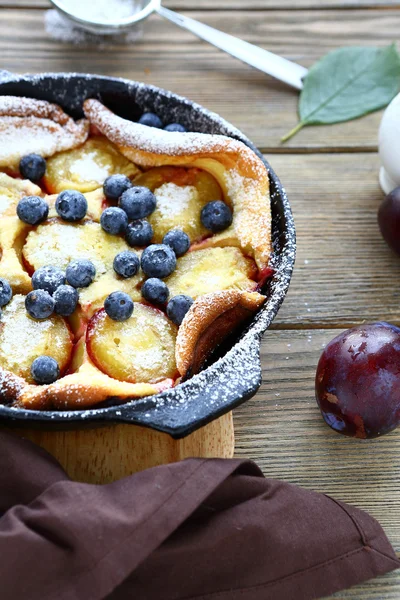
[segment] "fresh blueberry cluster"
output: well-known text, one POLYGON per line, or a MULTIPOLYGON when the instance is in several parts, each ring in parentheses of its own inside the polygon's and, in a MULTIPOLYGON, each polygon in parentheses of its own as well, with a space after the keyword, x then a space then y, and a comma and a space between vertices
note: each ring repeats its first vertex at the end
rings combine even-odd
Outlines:
MULTIPOLYGON (((72 190, 65 190, 59 194, 56 200, 55 207, 57 214, 64 220, 70 222, 76 222, 81 220, 86 216, 88 205, 86 198, 82 193, 72 190)), ((17 206, 17 216, 24 222, 30 225, 38 225, 47 219, 49 212, 49 206, 45 199, 38 196, 28 196, 21 199, 17 206)))
POLYGON ((148 188, 140 186, 133 186, 128 177, 119 174, 110 176, 105 181, 103 187, 104 194, 107 200, 113 202, 118 202, 118 206, 113 206, 105 209, 102 214, 100 221, 103 230, 112 235, 123 235, 129 246, 134 247, 144 247, 151 243, 154 233, 152 226, 146 218, 152 214, 156 207, 156 197, 148 188))
MULTIPOLYGON (((151 244, 154 234, 151 223, 146 219, 155 211, 157 204, 156 197, 150 189, 142 186, 134 186, 127 177, 120 175, 112 175, 106 179, 103 189, 108 201, 118 202, 118 206, 107 208, 103 211, 100 222, 103 229, 108 233, 114 235, 123 235, 130 247, 145 247, 140 259, 133 251, 122 252, 115 257, 113 264, 115 273, 125 279, 135 276, 140 267, 147 278, 141 289, 142 296, 147 302, 166 307, 167 314, 172 321, 179 326, 193 302, 193 298, 183 295, 175 296, 168 301, 170 293, 168 287, 163 280, 175 270, 178 257, 183 255, 190 249, 190 237, 180 229, 173 229, 164 236, 161 244, 151 244)), ((220 232, 232 223, 232 213, 228 205, 220 201, 208 202, 200 214, 202 225, 213 232, 220 232)), ((118 321, 123 321, 129 318, 133 311, 133 303, 129 296, 121 292, 114 292, 106 299, 104 307, 109 317, 118 321)), ((162 128, 163 124, 157 115, 150 113, 145 113, 138 122, 151 127, 162 128)), ((165 129, 172 132, 185 132, 184 127, 178 124, 169 124, 165 129)))
POLYGON ((49 265, 41 267, 34 272, 32 276, 32 284, 33 290, 25 297, 25 306, 28 313, 34 319, 42 320, 51 316, 54 312, 59 315, 65 317, 70 316, 76 309, 79 299, 79 294, 76 288, 88 287, 93 281, 96 273, 96 269, 91 261, 83 259, 70 262, 66 269, 65 274, 61 269, 56 266, 49 265))
MULTIPOLYGON (((170 298, 170 292, 164 280, 176 269, 177 259, 190 249, 190 238, 182 229, 174 229, 166 233, 161 244, 151 244, 155 233, 148 218, 156 209, 157 201, 153 192, 146 187, 136 186, 123 174, 110 175, 105 181, 103 188, 106 199, 113 204, 103 211, 100 220, 101 227, 107 234, 122 236, 130 247, 144 248, 140 258, 134 251, 126 250, 116 255, 112 265, 117 276, 123 279, 134 277, 141 268, 146 278, 141 289, 143 300, 164 308, 169 319, 179 326, 193 303, 193 299, 185 295, 178 295, 170 298)), ((54 313, 64 317, 70 317, 76 309, 79 301, 78 288, 86 288, 94 281, 96 270, 94 265, 89 259, 71 260, 64 273, 60 268, 50 265, 39 268, 32 275, 32 291, 25 297, 25 306, 30 317, 39 320, 47 319, 54 313)), ((76 190, 64 190, 56 197, 55 208, 58 216, 65 221, 75 223, 85 218, 88 210, 88 204, 84 195, 76 190)), ((201 211, 200 218, 204 227, 213 233, 222 231, 231 225, 233 218, 231 209, 223 202, 218 200, 207 203, 201 211)), ((17 216, 24 222, 33 226, 40 224, 48 218, 49 206, 45 199, 38 196, 28 196, 21 199, 17 207, 17 216)), ((121 291, 114 291, 104 301, 104 310, 110 318, 116 321, 125 321, 133 315, 134 303, 129 295, 121 291)), ((57 360, 49 356, 40 356, 32 362, 31 375, 36 384, 48 384, 57 380, 61 374, 57 360)), ((20 175, 38 183, 46 173, 46 161, 39 155, 31 154, 20 160, 20 175)), ((139 120, 140 124, 172 132, 186 133, 185 127, 178 123, 164 124, 158 116, 146 111, 139 120)), ((0 278, 0 307, 5 306, 12 299, 12 289, 7 281, 0 278)))
MULTIPOLYGON (((34 272, 31 279, 33 289, 25 298, 25 307, 30 317, 37 320, 45 320, 55 313, 63 317, 68 317, 72 315, 78 306, 79 294, 76 288, 89 286, 94 279, 96 272, 94 265, 89 260, 74 260, 67 267, 65 273, 56 266, 48 265, 41 267, 34 272)), ((48 384, 57 380, 60 375, 60 369, 56 360, 49 356, 40 356, 34 360, 31 366, 31 376, 37 384, 48 384)), ((7 298, 11 299, 11 289, 8 283, 0 279, 0 303, 7 298)))
MULTIPOLYGON (((158 305, 166 305, 169 297, 169 289, 163 280, 175 270, 178 258, 188 251, 190 246, 190 237, 180 229, 171 230, 164 236, 162 244, 151 244, 155 232, 146 217, 152 214, 156 208, 156 198, 149 188, 138 186, 134 186, 127 177, 120 175, 112 175, 105 180, 103 191, 108 201, 118 202, 118 206, 107 208, 103 211, 100 222, 103 230, 112 235, 124 235, 126 241, 130 247, 145 247, 140 259, 134 251, 124 251, 115 256, 113 266, 115 273, 125 279, 135 276, 138 272, 140 267, 147 278, 142 287, 142 296, 148 302, 158 305)), ((103 307, 110 318, 117 321, 127 320, 133 313, 134 305, 130 297, 125 293, 118 291, 108 295, 103 307)), ((167 306, 171 320, 179 325, 193 301, 191 298, 178 296, 171 299, 167 306)), ((140 122, 155 127, 162 127, 161 121, 154 115, 147 113, 140 122)), ((169 126, 169 130, 181 131, 181 125, 169 126)))

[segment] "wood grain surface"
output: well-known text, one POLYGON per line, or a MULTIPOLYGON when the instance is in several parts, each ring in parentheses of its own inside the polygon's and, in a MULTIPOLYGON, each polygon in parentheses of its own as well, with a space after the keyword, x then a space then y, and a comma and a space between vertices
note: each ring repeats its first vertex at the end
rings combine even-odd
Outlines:
MULTIPOLYGON (((359 8, 360 6, 375 7, 388 7, 399 6, 397 0, 323 0, 321 3, 316 0, 163 0, 162 4, 167 8, 179 10, 183 11, 204 9, 211 10, 255 10, 266 9, 270 10, 286 8, 293 10, 301 10, 305 8, 332 9, 332 7, 339 8, 359 8)), ((51 4, 49 0, 0 0, 0 7, 43 8, 50 8, 51 4)))
MULTIPOLYGON (((256 459, 267 476, 289 481, 333 496, 367 510, 381 522, 395 548, 400 555, 400 430, 378 440, 361 442, 335 435, 323 422, 314 399, 314 371, 324 345, 342 329, 364 321, 387 320, 400 325, 400 260, 389 251, 380 237, 376 222, 376 210, 383 196, 378 185, 377 133, 381 112, 341 126, 307 128, 284 146, 278 141, 296 122, 297 93, 231 58, 155 16, 146 23, 142 40, 131 46, 82 47, 63 44, 50 39, 44 28, 45 0, 0 0, 0 66, 17 72, 82 71, 129 77, 165 87, 206 105, 237 125, 263 150, 285 185, 294 211, 298 237, 298 257, 290 292, 270 331, 265 335, 262 345, 263 384, 257 396, 235 411, 236 456, 256 459)), ((386 45, 397 39, 400 23, 400 2, 390 0, 165 0, 165 5, 307 66, 329 50, 345 45, 386 45)), ((336 600, 400 600, 400 575, 399 571, 335 595, 336 600)))
MULTIPOLYGON (((142 40, 129 46, 115 44, 105 48, 81 47, 57 42, 49 38, 45 30, 42 10, 2 9, 0 24, 0 52, 2 68, 17 72, 63 71, 82 71, 140 79, 185 95, 219 113, 245 132, 261 149, 285 151, 295 149, 312 151, 347 150, 375 150, 380 113, 376 113, 350 123, 327 127, 307 127, 285 145, 280 145, 280 138, 296 124, 297 92, 204 43, 156 16, 148 20, 142 40)), ((397 38, 400 12, 394 9, 376 10, 274 11, 195 11, 190 14, 206 23, 308 66, 325 52, 346 44, 385 46, 397 38)))

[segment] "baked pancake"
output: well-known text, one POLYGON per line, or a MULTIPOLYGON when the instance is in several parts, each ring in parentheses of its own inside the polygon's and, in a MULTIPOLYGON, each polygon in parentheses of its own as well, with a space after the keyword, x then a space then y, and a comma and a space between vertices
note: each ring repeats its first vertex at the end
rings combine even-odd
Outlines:
POLYGON ((197 373, 216 347, 261 307, 266 297, 258 292, 268 273, 271 248, 271 221, 268 173, 262 161, 244 144, 223 136, 160 130, 119 118, 97 100, 87 100, 83 106, 86 119, 76 122, 59 107, 43 101, 2 96, 0 104, 0 402, 33 409, 86 409, 107 401, 119 402, 154 395, 197 373))

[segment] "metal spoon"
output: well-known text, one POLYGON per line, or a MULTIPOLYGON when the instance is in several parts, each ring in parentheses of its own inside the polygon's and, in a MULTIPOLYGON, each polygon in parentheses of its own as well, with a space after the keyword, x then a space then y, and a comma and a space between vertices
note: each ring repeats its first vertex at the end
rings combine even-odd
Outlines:
POLYGON ((303 79, 308 72, 306 68, 268 51, 206 25, 197 21, 174 12, 161 6, 161 0, 145 0, 139 1, 137 10, 131 17, 115 20, 102 21, 94 20, 88 20, 72 13, 68 7, 68 0, 51 0, 52 4, 68 18, 76 23, 81 27, 93 33, 102 34, 112 34, 132 28, 138 23, 148 17, 154 12, 184 29, 188 30, 200 38, 255 68, 299 90, 303 87, 303 79))

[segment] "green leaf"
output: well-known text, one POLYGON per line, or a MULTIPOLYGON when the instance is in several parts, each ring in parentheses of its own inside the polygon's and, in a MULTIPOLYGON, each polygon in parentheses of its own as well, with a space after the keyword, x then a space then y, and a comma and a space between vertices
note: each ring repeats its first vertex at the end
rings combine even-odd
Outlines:
POLYGON ((357 118, 387 106, 399 90, 400 78, 400 57, 394 44, 382 49, 371 47, 346 47, 335 50, 329 53, 312 66, 305 79, 299 102, 299 113, 300 121, 296 127, 281 140, 286 141, 306 125, 332 124, 357 118))

